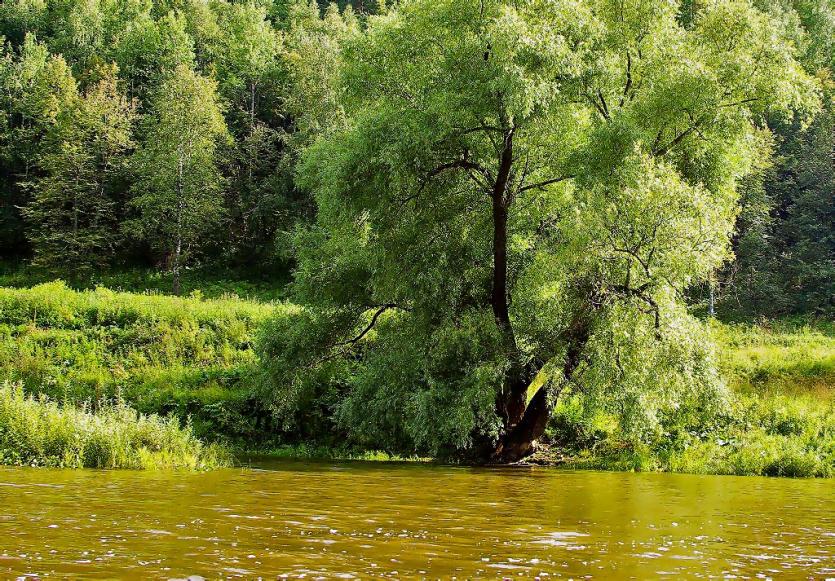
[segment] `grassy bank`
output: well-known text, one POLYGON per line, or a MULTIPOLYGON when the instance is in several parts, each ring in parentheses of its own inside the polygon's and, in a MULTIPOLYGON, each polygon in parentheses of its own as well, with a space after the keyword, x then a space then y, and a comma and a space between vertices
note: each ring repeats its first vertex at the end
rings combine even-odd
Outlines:
POLYGON ((728 412, 701 422, 698 410, 690 410, 665 418, 663 430, 655 441, 639 443, 626 441, 618 432, 616 422, 604 414, 587 414, 581 396, 567 397, 558 404, 550 434, 553 445, 538 459, 580 468, 681 472, 715 474, 835 477, 835 335, 831 324, 808 324, 784 322, 754 326, 713 324, 713 331, 719 348, 722 372, 732 390, 728 412))
MULTIPOLYGON (((280 300, 285 296, 288 273, 267 269, 263 271, 248 269, 232 269, 188 268, 181 275, 182 295, 187 296, 194 294, 211 299, 219 299, 235 297, 250 301, 265 302, 280 300)), ((173 276, 171 272, 155 269, 125 268, 92 273, 82 277, 72 276, 68 271, 63 277, 68 287, 74 290, 92 290, 102 287, 121 292, 143 294, 151 293, 170 294, 173 286, 173 276)), ((37 268, 27 264, 0 262, 0 286, 23 289, 55 281, 56 277, 53 272, 37 268)))
MULTIPOLYGON (((276 313, 293 311, 293 305, 242 300, 237 298, 213 299, 119 292, 103 289, 79 291, 55 281, 30 288, 0 288, 0 380, 8 411, 3 426, 3 462, 101 466, 210 465, 196 450, 197 441, 221 440, 239 448, 266 451, 270 457, 334 459, 402 460, 404 456, 327 445, 317 442, 282 444, 279 428, 254 394, 258 371, 253 346, 260 323, 276 313), (94 441, 102 434, 122 433, 119 446, 97 457, 90 446, 74 447, 73 438, 94 441), (142 445, 144 433, 160 434, 157 445, 142 445), (66 442, 52 451, 49 434, 55 432, 66 442), (171 453, 160 443, 171 434, 171 453), (30 435, 22 426, 29 422, 36 426, 30 435), (81 436, 72 436, 73 423, 78 423, 81 436), (181 433, 174 430, 189 423, 190 428, 181 433)), ((547 434, 550 445, 538 460, 581 468, 795 476, 835 476, 835 326, 829 324, 782 323, 776 324, 711 324, 721 354, 721 367, 732 393, 726 413, 708 418, 696 410, 681 410, 664 418, 657 438, 637 443, 622 436, 615 417, 588 409, 580 394, 561 397, 547 434)))
POLYGON ((278 309, 292 308, 279 304, 267 304, 231 298, 208 300, 197 297, 184 298, 151 294, 137 294, 104 290, 75 291, 58 281, 26 289, 0 288, 0 379, 20 383, 28 394, 44 394, 54 401, 90 405, 93 409, 121 401, 146 414, 175 415, 183 422, 190 416, 196 435, 205 438, 258 439, 268 430, 269 416, 251 395, 255 357, 252 344, 259 324, 278 309))
POLYGON ((285 444, 248 452, 248 456, 255 458, 271 459, 316 460, 328 461, 332 460, 341 461, 366 461, 389 462, 433 462, 432 458, 410 455, 401 455, 379 450, 364 450, 345 445, 340 446, 320 445, 309 443, 300 443, 296 444, 285 444))
POLYGON ((195 438, 188 426, 182 428, 177 420, 143 415, 123 405, 109 406, 92 413, 72 405, 62 406, 43 397, 37 399, 23 394, 22 388, 3 382, 0 386, 0 464, 11 465, 62 467, 125 468, 141 469, 158 468, 206 469, 230 464, 229 454, 217 445, 205 445, 195 438))

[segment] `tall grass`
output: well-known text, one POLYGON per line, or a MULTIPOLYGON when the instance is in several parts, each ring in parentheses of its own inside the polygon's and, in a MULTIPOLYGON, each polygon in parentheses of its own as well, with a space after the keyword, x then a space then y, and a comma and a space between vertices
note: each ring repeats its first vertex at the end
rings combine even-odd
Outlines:
POLYGON ((101 288, 88 291, 74 291, 59 281, 24 289, 0 288, 0 379, 21 383, 28 394, 45 394, 53 400, 71 403, 89 402, 94 408, 122 400, 143 413, 176 414, 182 421, 191 416, 195 432, 202 437, 258 438, 264 432, 270 416, 252 395, 255 360, 253 345, 255 332, 261 321, 277 311, 293 309, 290 305, 257 303, 233 298, 206 300, 199 296, 183 297, 117 292, 101 288))
POLYGON ((657 438, 641 442, 628 441, 620 434, 616 418, 588 409, 581 395, 563 398, 556 407, 550 434, 565 463, 573 467, 586 468, 719 474, 819 477, 835 477, 835 335, 831 324, 808 325, 787 322, 756 325, 725 325, 713 322, 711 326, 721 354, 720 367, 733 392, 729 408, 722 415, 709 417, 701 415, 699 410, 681 410, 664 418, 663 429, 657 438))
MULTIPOLYGON (((283 268, 268 267, 259 269, 199 268, 189 268, 181 273, 181 286, 184 293, 189 294, 195 292, 210 298, 224 298, 233 296, 256 301, 275 301, 285 297, 289 272, 283 268)), ((161 294, 170 294, 173 287, 173 273, 136 267, 101 271, 80 277, 70 270, 62 274, 70 287, 77 290, 89 290, 101 287, 132 293, 146 293, 150 291, 161 294)), ((56 280, 55 272, 35 267, 29 264, 0 262, 0 287, 27 288, 56 280)))
POLYGON ((60 405, 45 398, 26 396, 21 388, 7 382, 0 384, 0 463, 10 465, 48 466, 59 467, 128 468, 138 469, 161 468, 205 469, 229 464, 229 456, 217 445, 206 446, 196 439, 188 426, 181 428, 177 420, 142 415, 121 404, 103 408, 94 413, 68 405, 60 405))
POLYGON ((758 325, 735 324, 725 325, 715 323, 711 326, 717 342, 721 347, 721 364, 723 373, 738 391, 754 395, 773 394, 789 394, 805 398, 810 397, 829 399, 835 394, 835 326, 831 323, 819 323, 812 325, 802 322, 783 321, 779 322, 764 322, 758 325))

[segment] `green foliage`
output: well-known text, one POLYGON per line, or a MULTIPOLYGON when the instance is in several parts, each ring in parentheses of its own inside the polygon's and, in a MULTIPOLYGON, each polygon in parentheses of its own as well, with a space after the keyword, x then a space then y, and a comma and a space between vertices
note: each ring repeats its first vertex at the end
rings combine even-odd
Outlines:
POLYGON ((830 104, 808 129, 804 130, 795 125, 778 128, 783 136, 772 166, 748 185, 750 193, 743 201, 735 261, 727 267, 723 279, 721 310, 732 316, 759 314, 765 316, 831 312, 835 304, 835 215, 832 193, 835 189, 835 169, 830 161, 835 145, 834 105, 830 104))
POLYGON ((195 431, 200 437, 254 440, 271 437, 269 417, 253 397, 253 343, 257 325, 273 312, 290 308, 230 299, 212 300, 120 293, 101 288, 79 293, 58 282, 25 289, 0 288, 0 378, 21 383, 27 394, 45 394, 52 399, 76 404, 87 402, 95 408, 122 400, 143 413, 173 414, 184 421, 190 416, 195 431))
POLYGON ((42 397, 38 399, 25 396, 20 388, 4 382, 0 386, 0 463, 10 465, 43 466, 75 468, 85 467, 102 468, 157 469, 163 468, 205 469, 229 465, 229 454, 217 445, 204 446, 192 434, 189 428, 181 428, 176 420, 142 415, 122 405, 106 408, 94 414, 70 405, 61 406, 42 397))
POLYGON ((163 134, 174 136, 183 132, 183 118, 161 117, 161 94, 177 82, 186 83, 185 69, 206 80, 202 92, 217 93, 215 97, 188 101, 195 122, 204 124, 206 144, 195 144, 189 159, 210 171, 191 172, 209 204, 204 215, 214 217, 211 230, 226 229, 225 237, 208 237, 202 227, 200 249, 192 248, 192 259, 199 254, 216 266, 271 265, 285 269, 293 256, 288 234, 313 212, 308 195, 294 186, 292 176, 300 148, 342 114, 335 100, 340 44, 359 25, 350 8, 342 14, 334 7, 321 13, 316 4, 289 3, 283 20, 275 21, 271 3, 218 1, 108 0, 46 2, 6 1, 0 8, 0 229, 3 255, 31 259, 62 277, 84 257, 101 264, 79 266, 153 265, 169 271, 182 261, 160 256, 171 235, 149 225, 171 219, 170 204, 149 204, 167 190, 159 183, 164 164, 149 151, 167 147, 163 134), (148 159, 134 158, 133 175, 116 176, 102 165, 90 115, 81 111, 94 105, 85 98, 79 106, 78 90, 87 95, 101 80, 100 71, 118 67, 109 100, 132 104, 138 121, 104 118, 118 128, 101 141, 116 150, 133 141, 148 159), (65 218, 75 191, 95 192, 77 199, 90 202, 84 213, 105 218, 72 223, 71 259, 62 263, 50 258, 55 248, 67 242, 65 218), (216 131, 220 116, 230 130, 231 140, 216 131), (119 229, 130 231, 131 237, 119 237, 119 229), (20 208, 27 208, 28 220, 23 221, 20 208))
POLYGON ((835 144, 833 121, 835 58, 835 11, 830 3, 811 0, 788 0, 777 2, 757 2, 789 31, 800 53, 800 59, 807 70, 821 79, 824 90, 824 111, 811 125, 774 119, 767 120, 776 133, 774 162, 747 179, 735 241, 735 258, 719 276, 719 313, 729 317, 783 316, 804 313, 829 313, 835 305, 835 217, 832 193, 835 189, 835 173, 831 160, 835 144))
POLYGON ((66 61, 60 56, 50 56, 47 48, 32 35, 26 35, 24 42, 15 51, 8 45, 4 45, 0 54, 0 108, 3 112, 0 118, 0 196, 0 252, 10 256, 26 245, 20 208, 26 205, 28 199, 20 183, 28 179, 36 164, 39 143, 57 121, 60 114, 75 103, 78 97, 77 87, 66 61))
POLYGON ((610 402, 595 400, 582 393, 568 394, 558 402, 549 431, 553 445, 567 455, 562 459, 568 466, 651 471, 658 470, 712 474, 824 477, 835 475, 835 358, 835 344, 830 327, 809 328, 785 324, 769 329, 741 325, 727 326, 714 324, 711 329, 720 348, 722 373, 733 387, 728 406, 717 414, 698 402, 686 402, 659 415, 658 432, 644 432, 637 440, 628 424, 612 408, 610 402))
POLYGON ((655 411, 691 400, 721 403, 722 388, 701 328, 685 311, 680 297, 689 286, 704 281, 727 258, 736 209, 738 178, 756 168, 769 140, 762 123, 767 115, 790 118, 797 109, 809 114, 818 107, 817 85, 801 68, 789 32, 744 1, 712 2, 687 26, 682 25, 674 5, 665 2, 619 5, 594 0, 568 4, 415 0, 368 19, 367 32, 352 37, 344 54, 341 105, 347 117, 307 148, 299 167, 299 183, 315 192, 317 225, 297 236, 300 265, 296 273, 296 297, 307 309, 293 334, 282 323, 262 349, 278 400, 297 414, 317 413, 355 440, 378 448, 381 441, 435 454, 450 450, 479 455, 524 422, 516 416, 529 384, 541 371, 548 377, 543 389, 552 398, 568 384, 610 400, 627 414, 644 414, 633 423, 655 432, 655 411))
POLYGON ((171 12, 158 19, 154 19, 147 11, 143 11, 133 19, 127 21, 123 30, 118 36, 112 57, 117 64, 125 79, 131 97, 138 97, 144 100, 153 96, 161 81, 180 67, 190 68, 194 60, 193 41, 186 30, 186 21, 181 15, 171 12))
POLYGON ((101 71, 101 78, 74 104, 63 110, 45 136, 43 146, 44 152, 37 160, 42 174, 29 184, 31 201, 24 209, 24 215, 31 224, 30 237, 35 253, 33 263, 54 268, 69 267, 82 270, 107 264, 112 258, 118 242, 119 223, 116 207, 119 202, 118 189, 124 177, 126 153, 131 146, 131 126, 134 108, 117 91, 115 69, 108 67, 101 71))
POLYGON ((782 386, 773 393, 828 390, 831 360, 803 353, 831 350, 828 339, 805 334, 792 348, 752 331, 712 329, 723 345, 733 344, 733 362, 711 347, 711 331, 692 317, 685 301, 709 285, 718 292, 720 314, 742 318, 758 314, 830 313, 833 302, 832 76, 835 16, 825 0, 734 0, 665 2, 452 0, 376 2, 371 15, 309 1, 153 0, 5 0, 0 6, 0 251, 35 267, 0 277, 0 282, 22 286, 63 276, 78 288, 167 289, 274 299, 285 291, 269 287, 269 273, 296 267, 292 293, 302 307, 140 297, 50 286, 24 291, 0 290, 0 376, 67 401, 111 402, 123 398, 142 411, 192 416, 195 431, 252 438, 276 428, 264 407, 294 436, 395 452, 480 457, 504 447, 527 414, 558 410, 553 433, 577 446, 608 446, 623 467, 673 466, 742 472, 827 473, 814 431, 830 417, 794 407, 773 434, 767 416, 783 404, 769 399, 762 409, 741 404, 762 385, 782 386), (688 430, 718 430, 723 441, 741 442, 744 417, 758 425, 738 448, 696 439, 688 430), (258 400, 254 394, 254 328, 269 319, 259 338, 258 400), (238 283, 230 264, 256 271, 253 283, 238 283), (111 319, 110 305, 142 316, 111 319))

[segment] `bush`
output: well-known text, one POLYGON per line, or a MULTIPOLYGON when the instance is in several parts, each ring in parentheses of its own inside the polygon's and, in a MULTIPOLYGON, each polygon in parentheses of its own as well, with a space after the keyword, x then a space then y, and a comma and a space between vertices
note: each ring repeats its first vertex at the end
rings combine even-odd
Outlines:
POLYGON ((835 477, 835 339, 829 326, 813 328, 785 323, 760 327, 715 324, 711 327, 719 345, 723 375, 734 389, 730 407, 722 413, 712 414, 697 406, 684 406, 662 415, 659 435, 652 435, 640 441, 631 440, 624 434, 618 416, 597 409, 594 401, 577 393, 558 400, 548 433, 551 440, 569 454, 567 464, 577 467, 631 470, 659 470, 696 473, 806 477, 835 477))
POLYGON ((216 445, 204 446, 192 433, 189 427, 181 428, 177 420, 142 415, 123 405, 103 408, 94 414, 70 405, 61 406, 43 397, 37 399, 25 395, 19 386, 4 383, 0 385, 0 460, 2 464, 58 467, 129 468, 137 469, 166 468, 205 469, 229 464, 229 455, 216 445))

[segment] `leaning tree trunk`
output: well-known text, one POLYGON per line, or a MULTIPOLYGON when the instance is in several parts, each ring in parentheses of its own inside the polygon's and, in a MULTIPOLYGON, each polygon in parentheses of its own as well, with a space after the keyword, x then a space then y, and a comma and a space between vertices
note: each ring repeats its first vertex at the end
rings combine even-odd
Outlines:
MULTIPOLYGON (((549 398, 548 387, 551 381, 547 380, 525 407, 520 419, 514 426, 505 425, 505 430, 496 447, 491 458, 491 462, 500 463, 508 463, 520 461, 535 452, 538 441, 544 433, 553 408, 553 398, 549 398)), ((584 317, 577 320, 568 333, 568 347, 561 371, 562 376, 556 380, 561 389, 571 380, 582 359, 583 352, 590 336, 589 321, 584 317)))

